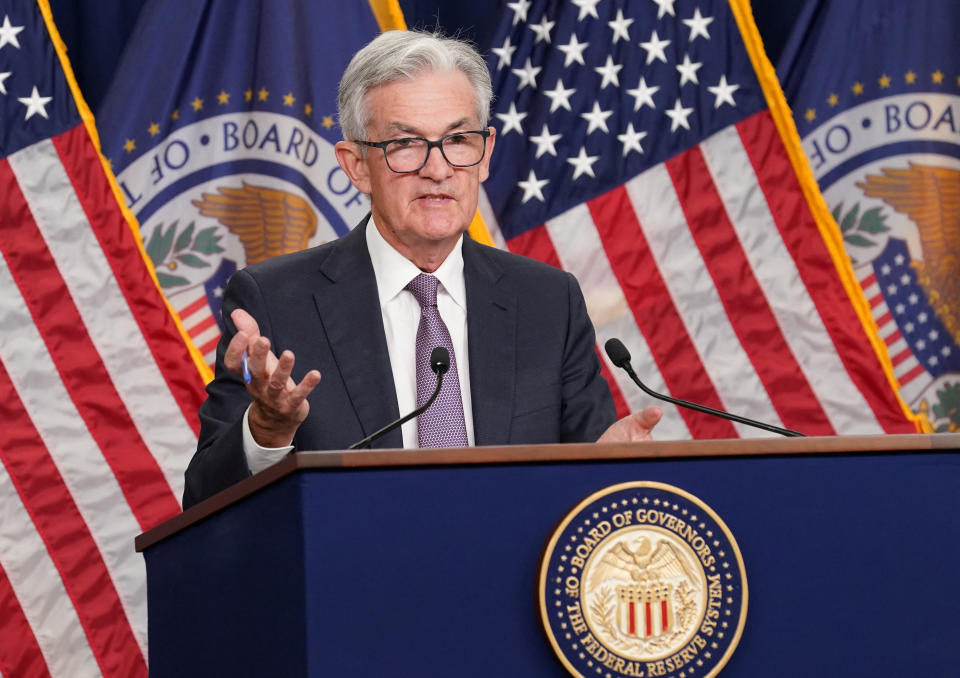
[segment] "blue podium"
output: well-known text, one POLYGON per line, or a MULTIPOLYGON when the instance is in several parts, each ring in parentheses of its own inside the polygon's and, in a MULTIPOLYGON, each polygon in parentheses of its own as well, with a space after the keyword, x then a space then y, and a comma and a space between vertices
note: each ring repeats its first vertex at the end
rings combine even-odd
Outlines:
POLYGON ((720 673, 724 676, 960 676, 960 573, 960 434, 706 441, 611 445, 566 445, 448 450, 297 453, 136 538, 147 562, 150 676, 460 676, 569 676, 543 630, 537 592, 541 558, 555 527, 580 500, 606 487, 630 481, 665 482, 699 498, 721 517, 740 546, 749 588, 748 612, 738 646, 720 673))

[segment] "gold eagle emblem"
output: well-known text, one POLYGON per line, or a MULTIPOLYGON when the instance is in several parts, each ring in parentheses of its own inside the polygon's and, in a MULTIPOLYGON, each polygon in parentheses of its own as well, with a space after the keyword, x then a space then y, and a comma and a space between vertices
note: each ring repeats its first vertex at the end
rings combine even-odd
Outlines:
POLYGON ((865 181, 856 185, 868 196, 881 199, 896 211, 906 216, 916 224, 921 238, 924 260, 911 262, 934 310, 956 342, 960 343, 960 314, 955 306, 960 298, 960 203, 960 171, 946 167, 922 165, 910 162, 907 169, 882 168, 882 175, 868 175, 865 181))
POLYGON ((591 574, 589 585, 592 589, 611 577, 639 583, 658 582, 666 578, 681 577, 687 580, 695 589, 699 589, 698 579, 692 567, 678 548, 666 540, 658 540, 655 548, 648 538, 642 536, 636 548, 632 550, 624 539, 620 541, 604 555, 591 574))
POLYGON ((313 208, 306 200, 290 192, 249 184, 244 181, 241 188, 217 187, 218 194, 202 193, 202 200, 191 201, 201 215, 216 219, 239 238, 244 248, 248 265, 282 254, 303 250, 317 230, 317 217, 313 208))

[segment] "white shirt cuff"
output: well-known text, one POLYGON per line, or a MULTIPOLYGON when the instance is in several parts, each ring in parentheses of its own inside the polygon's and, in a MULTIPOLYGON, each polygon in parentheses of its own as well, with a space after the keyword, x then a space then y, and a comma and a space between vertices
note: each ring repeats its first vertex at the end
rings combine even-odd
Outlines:
POLYGON ((250 430, 248 420, 249 406, 244 414, 242 423, 243 449, 250 472, 254 474, 278 462, 293 450, 293 445, 275 448, 268 448, 260 446, 255 440, 250 430))

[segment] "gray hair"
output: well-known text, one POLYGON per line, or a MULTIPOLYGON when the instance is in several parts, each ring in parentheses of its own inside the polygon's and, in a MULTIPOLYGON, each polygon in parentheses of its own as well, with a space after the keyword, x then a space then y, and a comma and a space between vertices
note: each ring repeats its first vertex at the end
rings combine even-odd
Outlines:
POLYGON ((469 42, 435 33, 396 30, 383 33, 356 53, 347 67, 339 84, 338 99, 338 117, 344 139, 354 141, 365 139, 367 126, 370 121, 370 113, 366 105, 367 94, 373 88, 403 78, 413 78, 422 72, 459 70, 464 73, 473 88, 478 117, 482 130, 488 126, 490 104, 493 96, 490 76, 484 59, 469 42))

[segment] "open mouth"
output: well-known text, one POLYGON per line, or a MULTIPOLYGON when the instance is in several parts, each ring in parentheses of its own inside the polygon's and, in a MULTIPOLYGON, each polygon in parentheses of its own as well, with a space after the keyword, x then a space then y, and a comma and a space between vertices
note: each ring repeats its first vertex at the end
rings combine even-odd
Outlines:
POLYGON ((418 197, 418 201, 434 204, 442 204, 454 199, 449 194, 425 194, 418 197))

